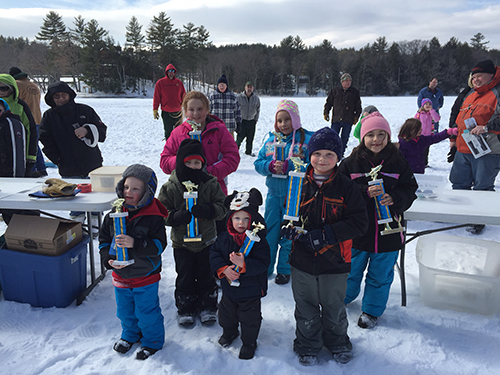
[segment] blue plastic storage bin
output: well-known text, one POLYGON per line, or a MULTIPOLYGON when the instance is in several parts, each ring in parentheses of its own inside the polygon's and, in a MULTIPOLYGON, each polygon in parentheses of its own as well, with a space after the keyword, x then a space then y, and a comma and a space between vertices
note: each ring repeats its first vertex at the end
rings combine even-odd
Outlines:
POLYGON ((54 256, 40 255, 5 249, 0 249, 0 282, 5 300, 7 300, 30 304, 35 307, 67 307, 86 289, 87 263, 87 245, 90 241, 89 236, 84 235, 82 241, 62 255, 54 256))

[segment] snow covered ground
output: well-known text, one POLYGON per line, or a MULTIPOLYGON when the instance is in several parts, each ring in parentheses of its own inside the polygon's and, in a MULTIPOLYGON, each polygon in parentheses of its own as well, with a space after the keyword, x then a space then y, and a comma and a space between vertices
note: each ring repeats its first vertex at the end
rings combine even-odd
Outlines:
MULTIPOLYGON (((178 328, 173 295, 175 272, 171 245, 163 254, 164 265, 160 285, 160 300, 165 319, 166 343, 162 350, 144 362, 135 360, 136 347, 125 356, 112 351, 112 345, 120 335, 120 324, 115 314, 114 292, 109 275, 101 282, 80 306, 73 304, 66 308, 34 308, 29 305, 6 301, 0 296, 0 374, 75 374, 299 374, 367 374, 379 375, 402 374, 421 374, 430 375, 459 374, 500 375, 500 323, 498 315, 484 316, 431 308, 424 305, 419 296, 418 265, 415 258, 416 240, 407 247, 406 265, 408 306, 402 308, 399 278, 394 281, 386 311, 373 331, 360 329, 356 324, 360 311, 360 298, 347 307, 350 337, 354 346, 354 359, 346 365, 336 364, 326 350, 320 353, 320 365, 307 368, 300 365, 292 350, 295 329, 294 306, 290 285, 278 286, 270 278, 268 296, 262 300, 263 320, 255 358, 249 361, 238 360, 238 354, 241 343, 238 338, 227 350, 217 344, 222 329, 217 325, 207 328, 198 323, 192 330, 178 328)), ((101 99, 83 98, 79 101, 93 106, 109 128, 106 142, 100 145, 106 165, 147 164, 157 172, 161 184, 169 178, 159 169, 159 157, 164 145, 162 123, 152 118, 152 99, 101 99)), ((414 115, 417 109, 415 97, 371 97, 362 99, 363 106, 375 104, 393 127, 393 141, 397 139, 397 132, 405 119, 414 115)), ((240 165, 237 172, 229 176, 229 191, 257 187, 265 196, 266 190, 264 179, 253 170, 253 158, 242 153, 240 165)), ((328 125, 323 119, 324 98, 297 98, 303 125, 306 129, 315 130, 328 125)), ((253 152, 258 152, 273 124, 276 105, 280 99, 264 97, 253 152)), ((426 173, 447 176, 451 165, 446 162, 448 141, 430 147, 430 167, 426 173)), ((475 238, 500 241, 499 227, 487 226, 483 233, 475 238)), ((442 224, 426 222, 409 222, 410 232, 438 227, 442 224)), ((446 97, 441 128, 447 124, 454 97, 446 97)), ((446 233, 464 237, 474 237, 462 228, 446 233)), ((347 156, 358 141, 351 139, 347 156)), ((56 170, 50 170, 50 176, 58 177, 56 170)), ((5 223, 0 223, 0 234, 5 230, 5 223)), ((496 185, 498 190, 500 182, 497 178, 496 185)))

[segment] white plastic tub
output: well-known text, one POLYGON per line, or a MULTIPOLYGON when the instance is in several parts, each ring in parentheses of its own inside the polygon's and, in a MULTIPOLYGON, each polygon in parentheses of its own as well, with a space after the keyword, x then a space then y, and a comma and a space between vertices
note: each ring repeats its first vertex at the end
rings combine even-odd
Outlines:
POLYGON ((420 295, 424 303, 430 307, 489 315, 498 313, 500 309, 500 244, 496 242, 438 234, 433 234, 419 238, 416 249, 416 255, 419 268, 420 295))

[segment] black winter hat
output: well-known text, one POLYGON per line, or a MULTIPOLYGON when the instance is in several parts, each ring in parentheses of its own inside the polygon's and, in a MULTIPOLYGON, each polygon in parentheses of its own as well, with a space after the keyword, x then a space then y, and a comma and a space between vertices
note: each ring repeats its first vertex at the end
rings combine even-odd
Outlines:
POLYGON ((223 73, 219 79, 218 78, 217 84, 222 83, 226 83, 224 84, 228 85, 228 81, 225 75, 223 73))
POLYGON ((342 156, 342 152, 343 148, 341 140, 338 134, 334 130, 329 127, 324 127, 313 134, 310 139, 308 146, 309 155, 318 150, 329 150, 335 152, 340 160, 342 156))
POLYGON ((203 176, 203 168, 206 164, 206 159, 203 153, 202 143, 195 139, 188 138, 183 140, 179 146, 176 157, 176 173, 179 181, 190 181, 198 185, 201 181, 203 176), (198 159, 202 161, 202 169, 198 170, 189 168, 185 164, 186 160, 187 161, 191 159, 198 159))
POLYGON ((57 81, 50 85, 49 86, 47 92, 45 96, 45 101, 49 106, 53 108, 57 107, 53 99, 53 95, 58 92, 64 92, 69 94, 70 96, 70 101, 74 101, 74 100, 77 95, 75 91, 66 83, 61 81, 57 81))
POLYGON ((133 164, 126 168, 122 175, 122 179, 117 183, 116 190, 117 196, 120 198, 124 198, 124 184, 127 177, 134 177, 144 182, 146 186, 146 190, 143 196, 139 202, 137 206, 128 206, 128 208, 140 208, 145 206, 152 202, 154 198, 158 184, 156 175, 152 169, 144 165, 138 164, 133 164))
POLYGON ((472 69, 471 74, 473 75, 477 73, 487 73, 494 74, 496 73, 496 69, 494 63, 489 59, 477 63, 475 67, 472 69))
POLYGON ((228 221, 234 213, 241 210, 245 211, 249 213, 253 222, 258 218, 261 218, 259 212, 259 206, 262 205, 263 201, 260 191, 255 188, 251 188, 250 191, 246 191, 240 192, 234 190, 232 194, 226 197, 224 201, 224 206, 229 210, 227 215, 228 221))
POLYGON ((17 79, 24 78, 28 76, 28 74, 23 72, 22 71, 21 69, 15 66, 14 66, 10 68, 9 73, 13 78, 17 80, 17 79))

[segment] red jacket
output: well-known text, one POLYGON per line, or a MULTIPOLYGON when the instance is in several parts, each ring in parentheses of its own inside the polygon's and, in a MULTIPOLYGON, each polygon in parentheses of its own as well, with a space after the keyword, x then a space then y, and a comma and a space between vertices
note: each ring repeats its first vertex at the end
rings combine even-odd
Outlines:
MULTIPOLYGON (((207 161, 207 172, 216 177, 225 195, 227 195, 227 187, 224 180, 228 175, 236 170, 239 164, 240 160, 239 150, 233 137, 229 132, 223 122, 217 117, 213 115, 208 115, 205 129, 202 134, 202 146, 204 155, 207 161)), ((189 138, 188 132, 192 130, 191 125, 184 121, 181 125, 174 128, 170 136, 166 141, 160 160, 160 167, 166 174, 170 174, 176 167, 176 154, 182 140, 189 138)))
POLYGON ((169 79, 167 75, 167 70, 176 68, 172 64, 168 64, 165 70, 165 76, 157 81, 155 87, 153 101, 153 109, 157 110, 161 103, 161 110, 165 112, 176 112, 181 111, 183 99, 186 93, 183 83, 178 78, 169 79))
MULTIPOLYGON (((460 112, 456 119, 456 123, 458 128, 457 145, 457 150, 462 153, 471 154, 470 150, 461 136, 466 128, 464 121, 469 118, 474 117, 478 126, 482 126, 487 125, 489 121, 500 116, 496 109, 498 105, 499 99, 497 90, 491 90, 500 84, 500 67, 496 66, 496 72, 491 82, 476 89, 472 89, 465 98, 460 108, 460 112)), ((500 131, 495 131, 489 130, 489 131, 500 135, 500 131)))

